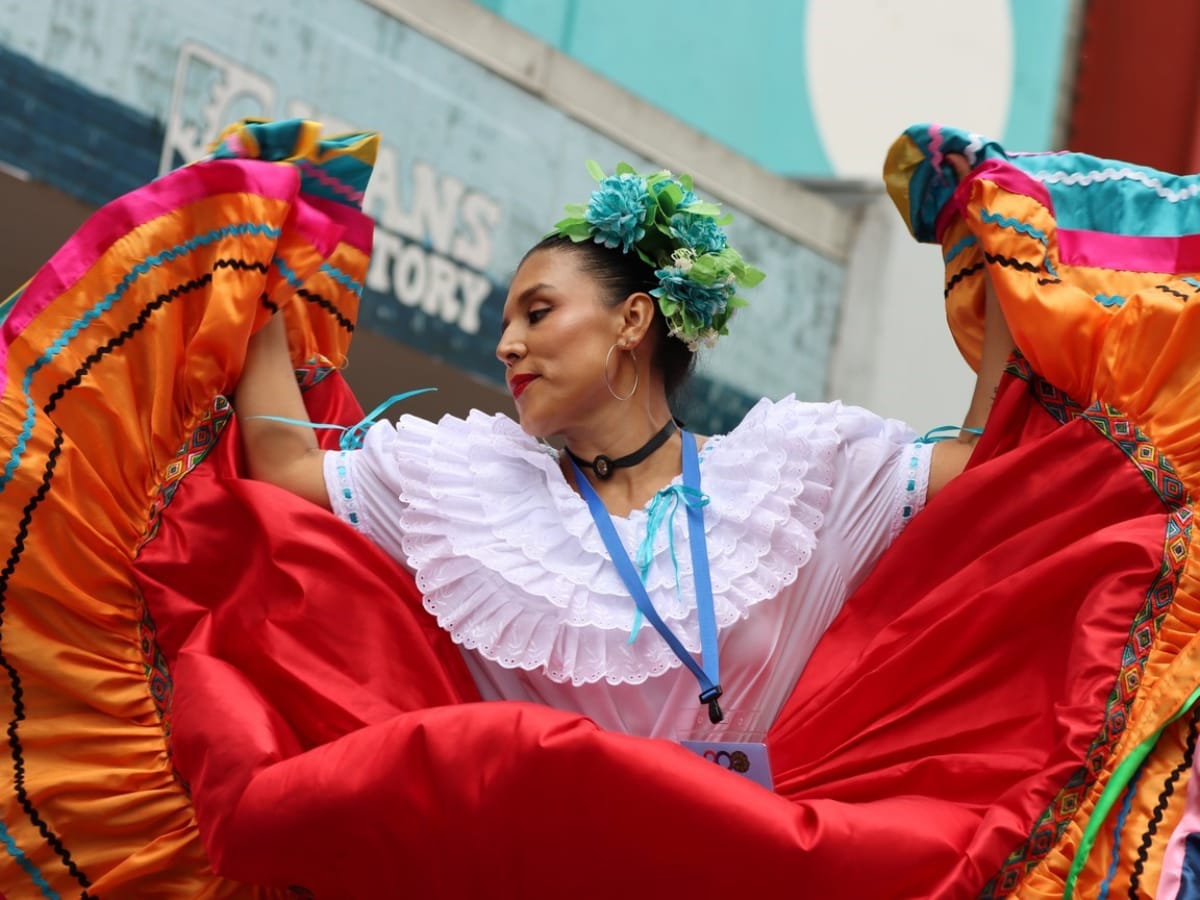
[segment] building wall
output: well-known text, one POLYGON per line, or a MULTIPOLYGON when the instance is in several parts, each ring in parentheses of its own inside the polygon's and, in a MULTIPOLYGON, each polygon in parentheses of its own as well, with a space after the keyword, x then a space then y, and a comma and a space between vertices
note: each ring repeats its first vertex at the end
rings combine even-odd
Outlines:
MULTIPOLYGON (((641 142, 585 125, 579 117, 405 22, 406 7, 434 9, 430 4, 325 0, 248 6, 235 0, 210 0, 198 16, 194 6, 162 0, 129 0, 116 7, 76 0, 54 0, 36 5, 0 0, 0 78, 16 101, 0 107, 0 125, 11 139, 0 145, 0 162, 90 204, 100 203, 202 153, 221 125, 242 116, 311 116, 336 126, 379 129, 385 138, 366 206, 377 222, 376 247, 361 312, 364 327, 458 369, 477 382, 500 386, 494 346, 506 283, 520 256, 560 217, 562 202, 585 198, 591 184, 581 162, 589 158, 650 168, 641 142)), ((749 210, 727 202, 738 220, 731 234, 739 247, 771 274, 729 341, 706 359, 684 416, 698 427, 717 431, 736 420, 756 397, 796 391, 812 398, 826 395, 845 264, 833 235, 848 232, 838 210, 768 172, 730 165, 743 175, 741 187, 714 176, 697 182, 701 192, 720 199, 755 190, 769 199, 749 210), (811 210, 835 226, 819 241, 797 240, 795 223, 811 210), (796 200, 771 214, 785 228, 766 221, 774 196, 796 200)), ((433 15, 453 14, 455 29, 486 26, 505 59, 522 46, 515 30, 472 4, 440 0, 433 15)), ((668 149, 686 169, 690 155, 702 163, 702 138, 668 149)), ((666 128, 669 118, 630 98, 634 111, 666 128)), ((385 393, 414 386, 402 381, 379 391, 385 393)), ((533 47, 529 65, 544 62, 533 47)))
POLYGON ((740 5, 721 0, 647 3, 641 0, 477 0, 484 6, 652 103, 775 172, 796 177, 876 178, 888 141, 910 123, 934 119, 974 130, 1022 147, 1046 147, 1059 104, 1059 76, 1071 19, 1072 0, 988 0, 967 4, 951 0, 759 0, 740 5))
POLYGON ((1197 111, 1200 107, 1200 63, 1193 52, 1172 52, 1176 48, 1193 46, 1191 38, 1200 38, 1200 5, 1190 0, 1161 0, 1152 7, 1137 7, 1119 0, 1087 0, 1080 20, 1078 71, 1070 101, 1066 143, 1071 149, 1178 173, 1200 172, 1200 129, 1197 125, 1197 111), (1164 43, 1164 31, 1169 30, 1171 44, 1164 43))
POLYGON ((883 193, 878 174, 887 148, 898 132, 914 122, 940 121, 996 137, 1013 150, 1052 149, 1059 145, 1065 88, 1074 72, 1072 33, 1078 12, 1076 0, 989 0, 965 5, 953 0, 761 0, 741 5, 712 0, 649 4, 636 0, 477 0, 486 7, 772 171, 857 197, 861 219, 839 311, 839 324, 827 393, 925 428, 959 420, 970 397, 973 378, 946 331, 941 299, 942 266, 936 249, 915 245, 883 193))

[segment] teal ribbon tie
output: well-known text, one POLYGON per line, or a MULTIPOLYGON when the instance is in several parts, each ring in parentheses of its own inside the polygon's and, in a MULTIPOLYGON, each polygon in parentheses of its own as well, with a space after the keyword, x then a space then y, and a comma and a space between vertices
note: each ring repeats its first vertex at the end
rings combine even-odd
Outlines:
POLYGON ((951 425, 942 425, 929 430, 922 436, 916 439, 915 443, 926 444, 932 444, 951 439, 959 432, 965 432, 979 437, 984 433, 983 429, 951 425))
POLYGON ((336 430, 342 432, 338 446, 343 450, 351 450, 360 449, 367 432, 381 414, 396 404, 416 396, 438 390, 432 387, 413 390, 394 395, 375 407, 361 420, 353 426, 348 426, 326 423, 314 423, 309 421, 286 417, 270 415, 245 416, 245 420, 260 420, 311 428, 315 430, 336 430))
MULTIPOLYGON (((639 573, 644 585, 653 559, 655 537, 665 521, 667 528, 669 549, 675 577, 676 595, 681 598, 680 573, 674 542, 674 517, 682 502, 685 507, 702 508, 710 503, 709 497, 699 490, 680 484, 673 484, 656 493, 649 507, 646 534, 639 547, 636 556, 639 573)), ((643 612, 638 608, 627 644, 633 644, 644 621, 643 612)))

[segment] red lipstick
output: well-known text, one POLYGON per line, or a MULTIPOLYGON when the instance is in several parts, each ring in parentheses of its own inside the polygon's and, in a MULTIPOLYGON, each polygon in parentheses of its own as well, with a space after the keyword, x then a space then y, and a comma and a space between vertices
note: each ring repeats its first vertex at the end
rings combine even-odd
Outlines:
POLYGON ((518 398, 532 381, 540 376, 532 374, 517 374, 509 377, 509 386, 514 399, 518 398))

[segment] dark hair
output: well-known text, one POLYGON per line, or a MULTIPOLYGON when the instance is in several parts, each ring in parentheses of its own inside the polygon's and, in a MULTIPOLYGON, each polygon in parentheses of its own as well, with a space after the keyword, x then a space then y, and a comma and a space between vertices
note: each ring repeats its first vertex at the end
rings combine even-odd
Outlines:
MULTIPOLYGON (((633 252, 627 254, 591 241, 575 242, 560 235, 552 234, 539 242, 524 255, 522 263, 537 252, 550 250, 575 254, 581 269, 594 278, 605 290, 607 303, 611 306, 619 305, 633 293, 648 293, 659 285, 653 269, 633 252)), ((687 381, 694 367, 696 354, 682 341, 671 337, 663 315, 656 302, 650 332, 654 342, 651 362, 661 373, 668 398, 672 398, 687 381)))

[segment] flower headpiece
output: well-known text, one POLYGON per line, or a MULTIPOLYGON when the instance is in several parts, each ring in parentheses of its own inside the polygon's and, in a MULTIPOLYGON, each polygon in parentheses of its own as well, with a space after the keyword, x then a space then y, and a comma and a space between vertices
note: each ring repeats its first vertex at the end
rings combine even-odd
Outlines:
POLYGON ((597 163, 588 160, 588 171, 599 184, 587 204, 566 205, 567 217, 556 223, 552 232, 578 243, 589 239, 627 254, 632 250, 653 269, 659 286, 652 290, 673 337, 683 340, 694 352, 702 342, 711 346, 719 335, 727 334, 727 323, 734 310, 748 304, 735 294, 738 287, 751 288, 763 279, 764 273, 746 263, 728 243, 723 227, 733 219, 728 215, 722 216, 718 205, 699 200, 688 175, 675 177, 665 170, 642 176, 626 163, 617 164, 616 174, 606 176, 597 163))

